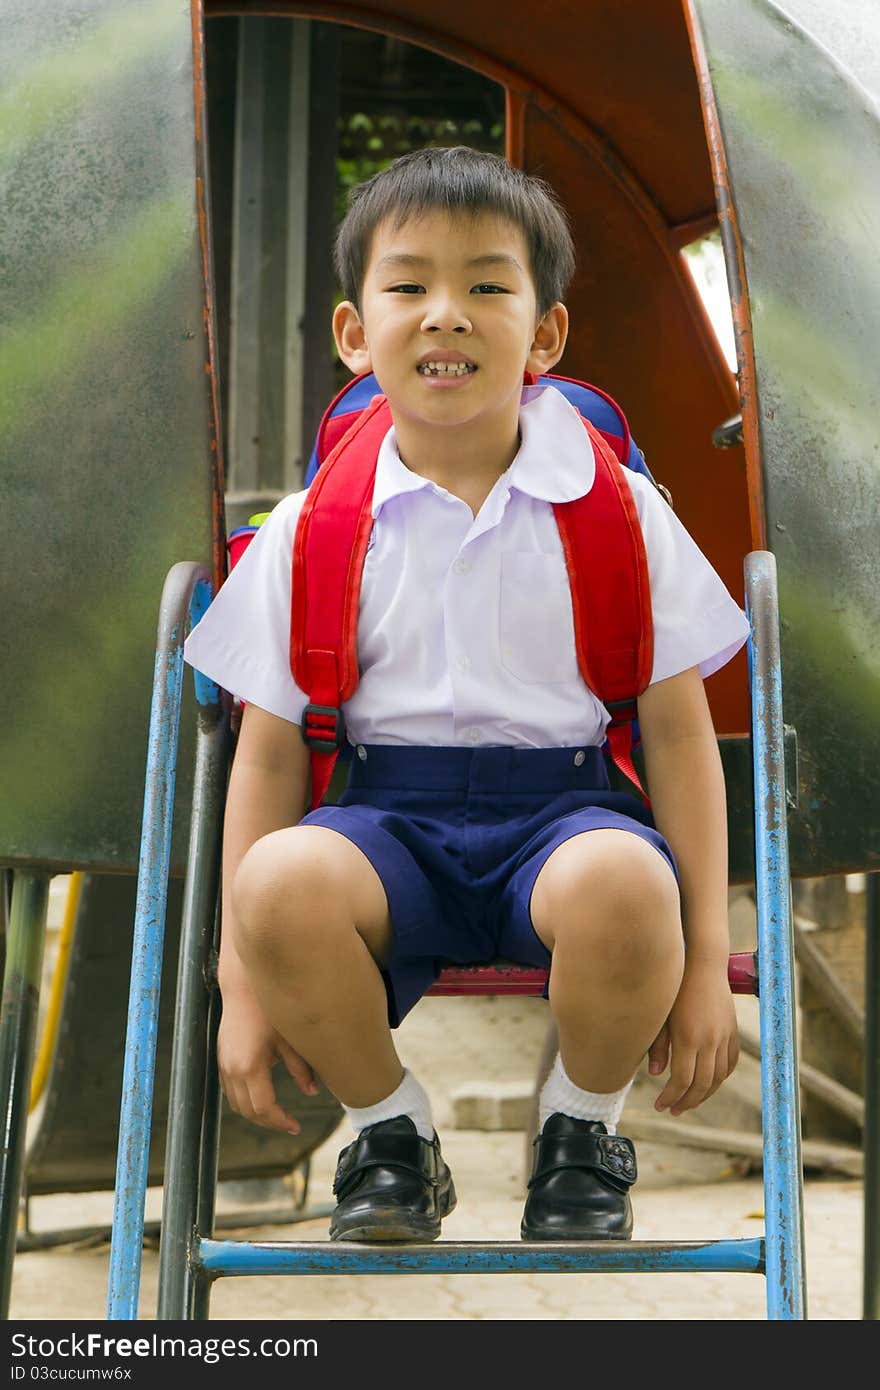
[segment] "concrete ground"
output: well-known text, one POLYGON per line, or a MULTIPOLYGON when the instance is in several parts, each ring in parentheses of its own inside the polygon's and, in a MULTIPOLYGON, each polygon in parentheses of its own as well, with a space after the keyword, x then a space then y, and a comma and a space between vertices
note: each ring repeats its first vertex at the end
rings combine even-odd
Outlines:
MULTIPOLYGON (((356 1320, 740 1320, 766 1317, 766 1284, 762 1275, 673 1274, 442 1275, 251 1277, 220 1280, 214 1287, 210 1316, 215 1320, 351 1319, 356 1320)), ((426 999, 407 1019, 397 1035, 401 1054, 431 1092, 444 1152, 455 1179, 460 1204, 444 1224, 445 1240, 517 1240, 524 1193, 525 1145, 523 1130, 456 1128, 456 1119, 471 1112, 457 1103, 461 1093, 489 1085, 526 1094, 532 1085, 549 1018, 545 1002, 531 999, 426 999)), ((755 1237, 763 1231, 763 1192, 760 1174, 743 1159, 669 1144, 638 1142, 640 1178, 633 1194, 636 1240, 755 1237)), ((808 1317, 814 1320, 861 1319, 863 1187, 859 1179, 807 1174, 804 1191, 808 1317)), ((14 1265, 10 1315, 11 1321, 94 1320, 105 1316, 109 1255, 107 1240, 94 1238, 41 1251, 20 1252, 14 1265)), ((338 1151, 351 1137, 345 1121, 313 1155, 307 1209, 320 1214, 309 1220, 223 1232, 224 1238, 326 1241, 330 1185, 338 1151)), ((30 1202, 30 1226, 36 1232, 110 1224, 112 1193, 50 1194, 30 1202)), ((756 1063, 742 1059, 720 1127, 735 1113, 741 1129, 758 1129, 756 1063)), ((276 1208, 288 1198, 288 1188, 282 1182, 220 1185, 219 1211, 266 1203, 276 1208)), ((154 1239, 144 1249, 139 1317, 155 1319, 158 1254, 154 1239)), ((626 1114, 651 1102, 643 1076, 634 1088, 620 1130, 626 1134, 626 1114)), ((161 1190, 148 1191, 147 1220, 160 1216, 161 1190)), ((748 997, 736 1002, 750 1022, 758 1002, 748 997)), ((52 893, 57 916, 62 886, 52 893)))

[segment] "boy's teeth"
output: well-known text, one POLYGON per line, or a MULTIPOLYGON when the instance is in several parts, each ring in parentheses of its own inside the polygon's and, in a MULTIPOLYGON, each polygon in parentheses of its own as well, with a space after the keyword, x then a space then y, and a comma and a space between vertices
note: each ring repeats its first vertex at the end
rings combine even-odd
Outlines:
POLYGON ((458 376, 468 374, 477 369, 473 365, 465 363, 441 362, 430 361, 420 365, 418 369, 422 374, 442 374, 458 376))

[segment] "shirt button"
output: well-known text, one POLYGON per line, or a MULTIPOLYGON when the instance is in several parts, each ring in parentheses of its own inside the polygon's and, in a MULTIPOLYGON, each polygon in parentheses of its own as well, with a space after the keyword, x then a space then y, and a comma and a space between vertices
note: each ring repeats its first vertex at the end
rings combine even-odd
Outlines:
POLYGON ((465 736, 468 742, 475 745, 480 743, 482 740, 482 734, 480 730, 476 728, 467 729, 465 736))
POLYGON ((471 566, 469 561, 463 558, 459 558, 454 563, 452 567, 454 572, 457 574, 464 575, 470 572, 471 566))
POLYGON ((471 663, 471 659, 466 655, 458 656, 457 663, 458 670, 465 671, 470 670, 471 663))
POLYGON ((585 752, 583 750, 579 750, 574 757, 574 766, 581 766, 585 762, 586 756, 585 752))

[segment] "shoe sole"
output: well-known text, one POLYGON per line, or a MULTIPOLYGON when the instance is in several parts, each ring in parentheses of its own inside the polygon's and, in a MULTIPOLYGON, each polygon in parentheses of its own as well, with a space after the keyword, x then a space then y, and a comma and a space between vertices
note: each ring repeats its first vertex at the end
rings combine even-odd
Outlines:
POLYGON ((331 1241, 343 1240, 358 1243, 429 1243, 435 1241, 441 1234, 441 1222, 456 1206, 456 1195, 451 1183, 439 1216, 436 1220, 426 1217, 420 1218, 407 1214, 396 1207, 380 1208, 346 1222, 331 1223, 329 1235, 331 1241))
POLYGON ((597 1232, 590 1235, 557 1233, 544 1233, 538 1230, 530 1230, 521 1226, 520 1236, 523 1241, 540 1242, 572 1242, 585 1243, 615 1241, 630 1241, 632 1237, 632 1229, 615 1232, 597 1232))

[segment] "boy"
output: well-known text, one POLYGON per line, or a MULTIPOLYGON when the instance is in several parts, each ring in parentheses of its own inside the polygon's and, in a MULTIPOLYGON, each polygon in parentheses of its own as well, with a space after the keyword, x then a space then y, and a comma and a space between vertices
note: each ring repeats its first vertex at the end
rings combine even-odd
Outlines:
POLYGON ((339 357, 353 373, 374 371, 394 419, 379 452, 358 620, 359 685, 343 711, 353 755, 351 780, 339 803, 305 814, 309 756, 298 729, 307 700, 288 669, 292 547, 304 492, 279 503, 187 642, 186 659, 246 701, 229 788, 224 840, 219 1071, 231 1107, 260 1125, 297 1132, 297 1122, 279 1107, 269 1073, 280 1060, 307 1094, 319 1076, 341 1102, 358 1137, 340 1154, 330 1238, 358 1241, 433 1240, 456 1199, 424 1090, 398 1058, 391 1033, 445 962, 506 959, 550 967, 548 998, 558 1028, 560 1054, 540 1097, 540 1128, 521 1235, 538 1240, 630 1237, 634 1147, 615 1131, 632 1078, 646 1052, 653 1072, 672 1069, 656 1105, 677 1115, 710 1096, 737 1064, 736 1018, 729 990, 725 795, 717 745, 701 682, 747 640, 745 616, 648 479, 630 477, 647 549, 654 619, 654 668, 637 706, 654 817, 636 797, 610 791, 600 750, 609 716, 577 671, 570 590, 552 504, 588 493, 595 468, 590 440, 576 412, 553 387, 523 389, 524 372, 547 373, 560 361, 567 336, 566 289, 575 265, 567 222, 548 187, 494 157, 457 147, 408 154, 355 190, 336 242, 337 265, 346 297, 332 316, 339 357))

